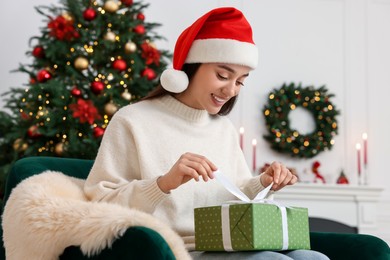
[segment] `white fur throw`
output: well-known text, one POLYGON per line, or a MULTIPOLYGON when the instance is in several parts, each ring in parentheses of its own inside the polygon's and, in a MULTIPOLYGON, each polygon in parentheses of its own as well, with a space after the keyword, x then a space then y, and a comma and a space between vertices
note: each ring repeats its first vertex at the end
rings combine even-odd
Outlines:
POLYGON ((58 259, 65 249, 70 246, 80 246, 83 253, 87 255, 97 254, 103 249, 111 246, 115 239, 119 238, 130 226, 142 226, 150 228, 158 232, 166 241, 177 259, 191 259, 181 238, 168 226, 151 215, 137 210, 125 208, 115 204, 93 202, 87 201, 83 191, 83 180, 67 176, 59 172, 46 171, 46 172, 27 178, 14 188, 7 202, 4 210, 2 224, 4 232, 3 236, 7 260, 19 260, 23 259, 40 260, 51 260, 58 259))

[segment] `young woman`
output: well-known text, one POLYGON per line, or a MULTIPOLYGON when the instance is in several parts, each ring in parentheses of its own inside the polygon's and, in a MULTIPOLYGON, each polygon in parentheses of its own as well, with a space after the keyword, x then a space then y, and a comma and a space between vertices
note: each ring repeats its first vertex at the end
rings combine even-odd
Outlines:
MULTIPOLYGON (((219 8, 210 11, 201 17, 183 32, 178 39, 174 50, 173 69, 165 70, 161 77, 161 86, 142 101, 123 108, 115 114, 107 128, 96 159, 85 185, 85 191, 90 200, 116 203, 126 207, 135 208, 151 214, 167 223, 183 238, 189 250, 194 249, 194 208, 220 204, 235 198, 221 184, 214 180, 213 172, 219 170, 245 193, 252 198, 265 187, 273 182, 272 190, 276 191, 287 185, 293 184, 298 180, 283 164, 275 162, 261 175, 253 177, 247 165, 239 144, 235 128, 226 116, 230 112, 242 87, 251 70, 257 66, 258 52, 252 38, 252 29, 241 12, 233 8, 219 8)), ((284 257, 289 259, 287 255, 274 252, 225 253, 224 254, 193 252, 191 256, 203 258, 220 256, 237 258, 237 254, 243 254, 247 257, 284 257)), ((291 253, 312 259, 327 259, 323 254, 306 250, 298 250, 291 253)))

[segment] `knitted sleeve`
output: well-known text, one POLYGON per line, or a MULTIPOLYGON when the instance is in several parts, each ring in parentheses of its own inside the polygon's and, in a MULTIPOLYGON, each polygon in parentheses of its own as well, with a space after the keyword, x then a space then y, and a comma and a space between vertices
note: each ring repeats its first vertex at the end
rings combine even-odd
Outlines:
POLYGON ((88 198, 94 201, 102 201, 114 203, 127 207, 140 209, 145 212, 152 213, 160 202, 169 195, 162 192, 157 185, 156 178, 147 179, 143 179, 140 172, 137 148, 135 144, 131 126, 118 111, 111 120, 106 130, 93 166, 85 183, 84 190, 88 198))

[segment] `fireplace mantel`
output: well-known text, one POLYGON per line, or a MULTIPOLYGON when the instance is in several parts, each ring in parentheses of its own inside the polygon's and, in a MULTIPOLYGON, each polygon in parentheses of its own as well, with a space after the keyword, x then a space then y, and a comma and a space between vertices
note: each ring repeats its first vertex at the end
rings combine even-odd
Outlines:
POLYGON ((377 229, 376 221, 376 205, 380 197, 383 188, 379 187, 337 184, 298 183, 292 186, 289 186, 275 193, 275 199, 286 205, 308 208, 310 217, 315 217, 328 219, 340 222, 353 227, 357 227, 359 233, 371 233, 377 229))

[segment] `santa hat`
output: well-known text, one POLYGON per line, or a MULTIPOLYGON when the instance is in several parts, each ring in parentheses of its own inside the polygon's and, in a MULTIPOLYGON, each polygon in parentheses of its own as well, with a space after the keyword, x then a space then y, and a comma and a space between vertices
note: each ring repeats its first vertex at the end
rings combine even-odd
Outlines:
POLYGON ((258 50, 254 43, 252 36, 252 30, 250 25, 240 10, 230 7, 224 7, 211 10, 194 22, 191 26, 184 30, 177 40, 174 51, 173 60, 173 69, 168 69, 163 72, 160 79, 162 87, 170 92, 177 93, 183 92, 188 87, 189 81, 188 77, 182 70, 184 63, 228 63, 248 66, 253 69, 256 68, 258 61, 258 50))

